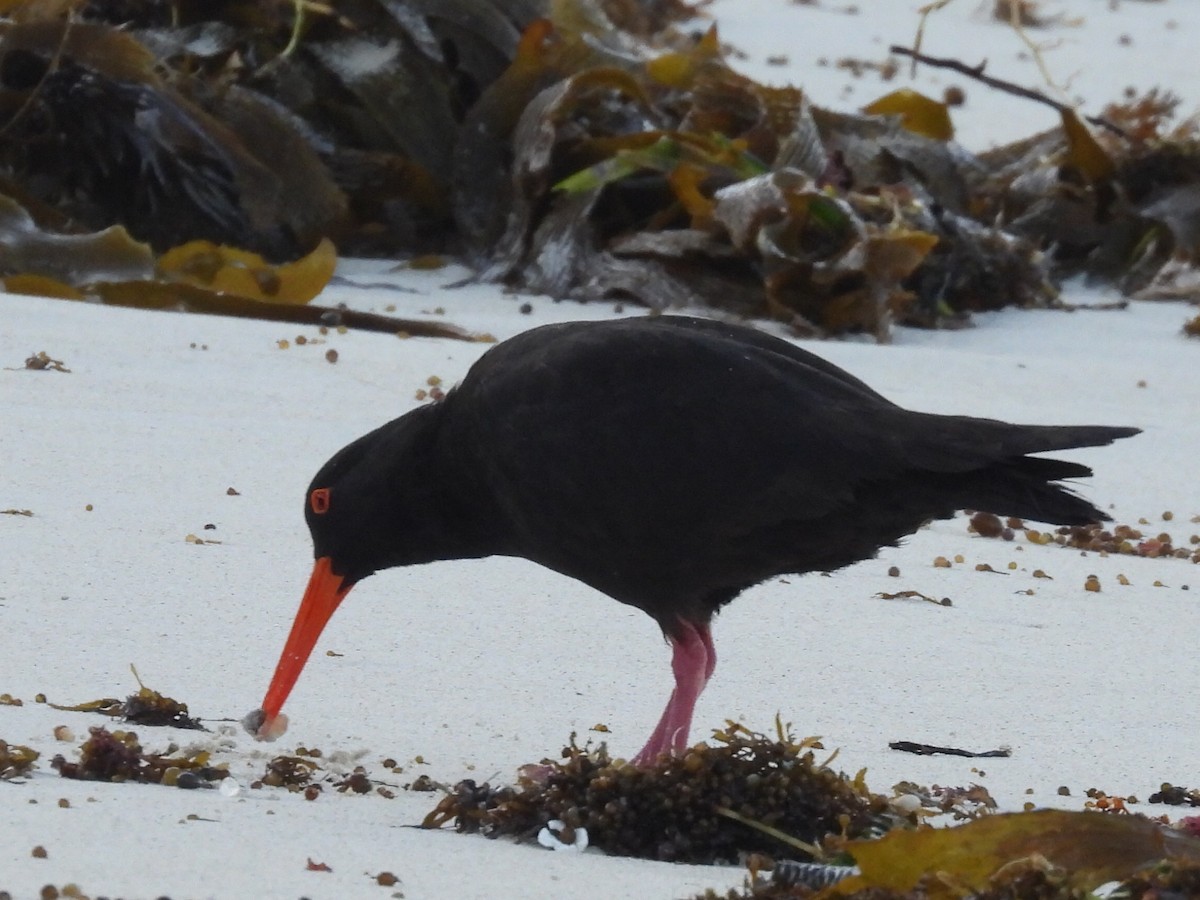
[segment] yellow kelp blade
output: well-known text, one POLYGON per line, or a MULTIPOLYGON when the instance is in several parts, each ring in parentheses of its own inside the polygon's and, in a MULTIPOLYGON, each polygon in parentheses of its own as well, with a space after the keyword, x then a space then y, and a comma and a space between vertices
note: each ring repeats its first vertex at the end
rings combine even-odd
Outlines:
POLYGON ((269 264, 259 254, 202 240, 195 240, 167 251, 158 260, 158 271, 171 280, 182 282, 220 293, 277 303, 306 304, 322 291, 334 273, 337 260, 336 250, 330 239, 324 238, 310 254, 292 262, 276 265, 269 264))
POLYGON ((916 91, 905 88, 884 95, 863 108, 863 112, 873 115, 898 115, 902 126, 909 131, 940 141, 953 139, 954 131, 947 105, 932 99, 916 91))
POLYGON ((1145 819, 1089 812, 1045 811, 991 815, 954 828, 894 831, 879 840, 850 842, 846 848, 858 864, 862 875, 842 882, 833 893, 842 896, 867 886, 903 891, 911 890, 925 875, 938 873, 942 880, 970 891, 980 891, 1001 868, 1036 856, 1070 873, 1078 887, 1089 890, 1110 881, 1127 878, 1143 866, 1165 859, 1200 861, 1200 840, 1145 819))

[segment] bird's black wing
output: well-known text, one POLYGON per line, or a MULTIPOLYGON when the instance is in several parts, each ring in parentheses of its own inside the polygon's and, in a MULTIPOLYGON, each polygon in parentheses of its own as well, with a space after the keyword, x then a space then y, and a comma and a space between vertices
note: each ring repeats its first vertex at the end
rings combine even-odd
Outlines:
MULTIPOLYGON (((540 327, 503 344, 484 356, 446 403, 445 438, 470 453, 482 492, 495 500, 510 552, 546 564, 659 616, 679 601, 647 599, 656 590, 739 589, 772 573, 843 566, 912 531, 926 518, 949 515, 977 493, 986 500, 1037 487, 1049 479, 1086 474, 1086 467, 1034 459, 1035 469, 993 478, 993 464, 1015 462, 1026 453, 1112 441, 1132 429, 1036 427, 911 412, 896 406, 842 370, 788 343, 753 330, 677 316, 540 327)), ((1073 497, 1072 517, 1092 509, 1073 497)), ((1045 497, 1030 495, 1035 510, 1045 497)))
POLYGON ((485 355, 446 403, 452 431, 478 444, 493 490, 506 500, 512 517, 532 529, 548 516, 564 524, 583 519, 633 540, 663 539, 663 532, 682 535, 700 521, 738 523, 749 517, 817 517, 850 499, 858 484, 869 477, 890 477, 906 466, 903 411, 839 368, 786 342, 750 329, 682 317, 655 318, 546 326, 511 339, 485 355))

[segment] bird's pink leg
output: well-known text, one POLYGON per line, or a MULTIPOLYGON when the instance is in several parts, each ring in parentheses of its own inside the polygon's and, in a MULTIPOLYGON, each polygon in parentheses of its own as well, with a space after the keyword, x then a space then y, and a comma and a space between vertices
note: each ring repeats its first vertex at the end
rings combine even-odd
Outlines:
POLYGON ((687 748, 690 729, 695 704, 715 668, 716 656, 708 624, 699 625, 681 620, 678 634, 668 638, 673 650, 672 669, 675 680, 675 686, 659 721, 647 744, 632 760, 635 765, 652 765, 662 753, 679 753, 687 748))
POLYGON ((717 657, 714 644, 712 639, 710 627, 706 624, 701 626, 695 626, 698 633, 707 653, 707 660, 705 670, 705 685, 712 676, 715 670, 717 661, 717 657))

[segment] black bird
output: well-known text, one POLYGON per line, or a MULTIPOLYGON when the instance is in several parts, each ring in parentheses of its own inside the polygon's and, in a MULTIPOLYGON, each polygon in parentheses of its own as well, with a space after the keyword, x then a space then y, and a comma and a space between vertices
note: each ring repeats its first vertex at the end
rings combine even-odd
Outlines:
POLYGON ((443 560, 505 555, 526 558, 578 580, 653 617, 672 646, 675 687, 652 737, 634 760, 643 764, 686 747, 694 706, 716 663, 709 627, 714 614, 746 588, 779 574, 834 570, 875 555, 932 519, 949 518, 962 507, 1068 526, 1106 520, 1105 514, 1055 481, 1091 475, 1086 465, 1026 454, 1108 444, 1139 432, 1131 427, 1017 425, 994 420, 913 412, 897 406, 843 370, 785 341, 749 328, 679 315, 536 327, 489 350, 444 399, 410 412, 349 444, 326 463, 310 485, 305 510, 314 545, 316 565, 262 707, 247 718, 247 727, 264 738, 282 731, 281 708, 330 616, 353 585, 380 569, 443 560))

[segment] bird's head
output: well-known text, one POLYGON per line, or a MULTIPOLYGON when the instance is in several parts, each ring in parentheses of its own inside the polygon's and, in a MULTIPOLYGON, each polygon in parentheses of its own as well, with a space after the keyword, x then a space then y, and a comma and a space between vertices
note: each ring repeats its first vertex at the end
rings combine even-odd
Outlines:
POLYGON ((401 520, 420 504, 419 483, 425 416, 410 414, 362 437, 335 454, 318 472, 306 492, 304 512, 314 547, 314 567, 261 708, 247 719, 247 727, 259 737, 272 738, 283 732, 280 711, 331 616, 354 585, 381 569, 425 560, 412 548, 420 542, 419 530, 401 520))
POLYGON ((244 720, 248 730, 265 739, 281 735, 286 722, 281 710, 331 616, 354 585, 379 570, 437 560, 484 556, 499 551, 492 530, 480 524, 478 493, 465 487, 461 468, 447 458, 444 443, 439 443, 444 403, 422 406, 355 440, 333 456, 317 473, 306 492, 304 511, 315 551, 313 570, 262 705, 244 720))
POLYGON ((388 435, 377 431, 358 439, 333 456, 314 477, 305 495, 304 514, 312 540, 314 558, 319 567, 324 559, 332 574, 339 578, 342 593, 378 570, 399 564, 390 557, 389 546, 399 545, 404 537, 403 525, 395 520, 406 499, 393 494, 403 493, 392 474, 396 465, 403 465, 405 456, 402 448, 389 446, 388 435))

